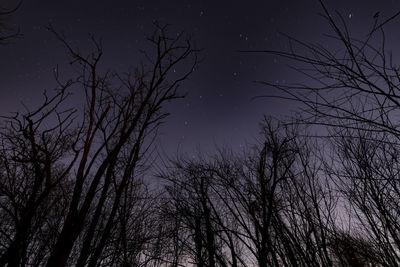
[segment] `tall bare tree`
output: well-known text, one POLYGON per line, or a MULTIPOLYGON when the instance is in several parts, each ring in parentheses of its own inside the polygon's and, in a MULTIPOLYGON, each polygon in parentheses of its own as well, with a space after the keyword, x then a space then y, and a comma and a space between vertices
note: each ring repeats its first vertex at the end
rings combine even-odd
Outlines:
POLYGON ((223 251, 224 242, 221 238, 221 234, 223 227, 221 227, 222 215, 219 209, 218 201, 215 195, 213 183, 215 183, 212 169, 208 165, 206 161, 202 160, 195 161, 195 160, 181 159, 173 165, 173 169, 166 173, 161 174, 161 177, 169 182, 167 186, 167 195, 170 200, 165 211, 171 218, 180 220, 177 226, 178 241, 184 249, 187 258, 194 262, 196 266, 228 266, 229 261, 223 251))
MULTIPOLYGON (((37 241, 32 237, 36 232, 52 231, 53 237, 41 258, 40 264, 49 266, 82 265, 95 266, 109 260, 102 255, 119 225, 115 221, 121 214, 122 205, 126 205, 126 197, 134 197, 135 191, 131 189, 138 175, 143 175, 140 170, 159 127, 168 114, 164 109, 165 103, 183 96, 178 87, 194 70, 197 64, 196 49, 193 48, 189 37, 182 33, 172 38, 168 36, 166 27, 156 25, 156 30, 148 39, 154 49, 144 54, 146 60, 136 70, 125 75, 108 71, 102 71, 100 66, 103 53, 101 42, 92 37, 94 52, 86 55, 80 53, 78 49, 71 46, 63 35, 50 28, 49 29, 61 42, 66 48, 79 75, 63 83, 56 70, 56 78, 60 87, 52 97, 46 97, 43 105, 22 115, 18 114, 5 119, 5 127, 2 132, 2 164, 3 168, 1 184, 2 196, 2 217, 6 217, 13 228, 4 229, 2 239, 6 240, 0 260, 1 265, 18 266, 26 259, 26 263, 31 263, 41 251, 32 251, 33 255, 26 255, 31 242, 37 241), (52 213, 46 209, 58 207, 57 199, 59 190, 64 192, 63 209, 56 223, 46 224, 47 216, 52 213), (68 103, 68 93, 73 88, 81 88, 86 101, 83 108, 74 107, 74 103, 68 103), (39 228, 34 226, 37 219, 42 220, 39 228), (173 72, 181 66, 187 71, 173 72)), ((126 229, 123 234, 132 233, 126 229)))
POLYGON ((399 262, 398 230, 399 226, 398 207, 398 170, 399 132, 398 113, 400 109, 399 78, 399 68, 395 61, 395 57, 388 48, 385 26, 397 20, 400 12, 386 18, 379 16, 371 17, 371 27, 363 37, 355 37, 345 20, 339 13, 332 14, 323 1, 320 0, 323 15, 330 27, 331 32, 327 35, 330 40, 330 48, 320 44, 313 44, 289 37, 290 49, 286 51, 263 51, 270 54, 280 56, 288 60, 303 76, 306 82, 285 85, 263 82, 263 84, 278 89, 278 93, 268 96, 294 101, 300 105, 300 115, 293 123, 297 123, 316 126, 316 136, 327 138, 322 159, 325 163, 325 175, 329 177, 338 198, 343 201, 340 213, 346 215, 347 229, 342 229, 331 236, 331 240, 337 240, 336 251, 341 251, 346 244, 353 244, 358 262, 363 266, 369 264, 387 266, 397 266, 399 262), (347 237, 340 232, 352 233, 347 237), (362 235, 364 239, 356 238, 362 235))
POLYGON ((196 266, 210 265, 223 266, 334 266, 336 255, 332 251, 332 237, 336 235, 335 219, 336 201, 331 186, 320 177, 321 165, 313 146, 308 145, 305 139, 297 133, 295 129, 290 129, 282 124, 267 120, 263 128, 262 140, 254 149, 243 154, 238 154, 228 150, 221 151, 217 156, 203 156, 196 159, 178 161, 164 178, 171 182, 167 188, 169 194, 172 213, 182 221, 180 237, 196 266), (210 261, 210 255, 215 255, 216 262, 210 261))

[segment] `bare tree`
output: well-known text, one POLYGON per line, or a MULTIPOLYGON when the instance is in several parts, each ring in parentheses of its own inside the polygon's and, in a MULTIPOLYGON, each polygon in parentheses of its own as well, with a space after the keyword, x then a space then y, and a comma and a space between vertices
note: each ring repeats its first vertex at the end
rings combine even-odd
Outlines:
POLYGON ((267 120, 263 128, 262 141, 252 150, 240 155, 224 149, 216 156, 204 156, 191 160, 181 160, 173 165, 173 170, 163 177, 172 183, 167 187, 171 201, 171 212, 182 221, 180 237, 197 266, 210 265, 210 255, 215 255, 216 261, 211 263, 220 266, 334 266, 335 255, 331 251, 331 237, 336 232, 335 221, 336 200, 331 192, 332 188, 320 178, 321 164, 311 146, 294 129, 290 129, 279 123, 267 120), (211 221, 211 226, 207 226, 211 221))
POLYGON ((2 233, 7 241, 2 243, 4 247, 0 261, 1 265, 16 266, 27 260, 26 255, 29 244, 40 231, 47 231, 49 226, 46 221, 52 213, 46 214, 41 213, 48 207, 54 205, 58 206, 56 200, 64 195, 68 195, 68 191, 62 184, 68 184, 68 176, 77 157, 70 154, 70 148, 76 144, 75 132, 67 128, 71 125, 75 110, 59 110, 59 106, 67 97, 65 85, 58 92, 55 96, 48 98, 45 94, 45 100, 42 106, 37 109, 22 116, 18 114, 5 120, 3 129, 1 133, 2 146, 1 151, 1 163, 2 173, 1 177, 2 217, 10 224, 5 224, 2 233), (44 127, 45 120, 52 116, 55 120, 52 127, 44 127), (69 164, 63 164, 67 157, 71 159, 69 164), (53 194, 59 192, 59 196, 53 194))
POLYGON ((3 168, 1 189, 2 193, 2 217, 7 217, 13 228, 3 230, 2 239, 6 240, 0 260, 1 265, 18 266, 25 260, 30 263, 44 251, 31 251, 34 255, 26 255, 30 243, 37 241, 33 235, 37 232, 50 231, 54 234, 39 264, 48 266, 83 265, 94 266, 109 261, 109 256, 102 255, 114 235, 134 234, 127 226, 122 230, 116 220, 122 217, 121 208, 127 205, 126 198, 134 198, 137 191, 131 189, 138 175, 143 175, 141 171, 143 162, 147 157, 158 128, 168 114, 163 108, 165 103, 184 96, 178 89, 181 84, 194 70, 197 63, 196 52, 187 36, 183 32, 171 39, 168 35, 166 27, 156 25, 156 31, 148 39, 155 50, 144 54, 147 61, 142 63, 135 71, 124 75, 109 71, 101 72, 100 67, 103 51, 101 42, 92 37, 94 52, 87 55, 81 54, 78 49, 71 46, 63 35, 50 28, 49 29, 65 46, 79 75, 74 79, 62 82, 56 70, 56 78, 60 87, 52 97, 46 97, 42 106, 23 115, 17 115, 5 119, 5 127, 2 132, 2 162, 3 168), (73 87, 82 87, 86 102, 82 109, 68 107, 68 90, 73 87), (50 216, 51 212, 45 208, 57 208, 56 190, 65 191, 64 206, 56 223, 46 224, 46 214, 50 216), (174 69, 182 65, 187 71, 173 73, 174 69), (38 229, 35 224, 36 219, 42 220, 38 229))
POLYGON ((234 220, 236 220, 240 228, 237 234, 250 253, 254 255, 258 266, 267 266, 272 265, 277 266, 282 263, 279 249, 281 244, 279 238, 280 234, 281 212, 283 208, 285 196, 283 190, 283 186, 293 174, 293 165, 297 157, 297 149, 291 136, 281 136, 272 123, 267 123, 265 130, 265 135, 260 148, 258 148, 254 155, 246 157, 239 162, 231 163, 231 169, 236 171, 236 173, 220 173, 221 180, 228 189, 229 202, 226 202, 226 206, 229 210, 234 220))
POLYGON ((398 169, 399 167, 397 162, 398 146, 393 143, 389 144, 384 141, 387 134, 374 134, 369 131, 351 131, 353 136, 352 138, 344 136, 341 138, 334 138, 335 149, 338 164, 334 166, 326 167, 330 177, 336 184, 338 189, 348 201, 347 205, 353 226, 347 231, 356 231, 366 239, 367 239, 370 247, 366 251, 371 251, 374 247, 374 253, 364 253, 363 260, 368 259, 372 263, 378 263, 384 266, 396 266, 399 262, 399 252, 398 231, 400 223, 399 213, 395 207, 399 204, 398 183, 398 169))
MULTIPOLYGON (((364 37, 358 38, 354 37, 345 20, 338 12, 334 17, 322 1, 320 1, 324 17, 328 23, 332 33, 327 35, 331 41, 330 48, 320 44, 311 44, 288 36, 290 47, 289 51, 263 51, 270 54, 280 56, 288 60, 299 73, 303 74, 307 82, 286 85, 263 82, 261 83, 278 89, 279 93, 267 96, 294 101, 300 104, 300 116, 290 123, 297 123, 316 126, 317 137, 326 137, 325 147, 321 148, 325 155, 320 159, 325 162, 324 175, 329 177, 337 198, 343 201, 340 213, 345 215, 346 219, 340 223, 348 225, 347 229, 338 230, 327 240, 337 240, 336 251, 344 251, 346 246, 355 246, 353 258, 361 267, 369 264, 385 266, 397 266, 399 262, 399 252, 398 232, 399 228, 398 199, 398 171, 399 131, 398 114, 400 106, 399 81, 399 68, 387 46, 387 40, 384 26, 398 18, 399 12, 385 19, 378 16, 371 18, 372 26, 364 37), (341 232, 356 233, 366 239, 360 239, 353 236, 344 236, 341 232)), ((351 264, 349 258, 341 264, 351 264)))
POLYGON ((311 148, 299 134, 296 129, 292 129, 280 123, 267 120, 264 124, 261 144, 256 150, 255 154, 245 155, 230 161, 223 157, 216 169, 221 185, 219 194, 231 216, 231 220, 235 220, 239 228, 232 231, 247 249, 247 253, 252 254, 258 266, 332 266, 332 261, 328 249, 329 227, 332 223, 332 219, 336 201, 330 197, 328 190, 323 188, 324 182, 319 176, 320 168, 311 148))
POLYGON ((392 52, 387 51, 384 26, 398 16, 400 11, 382 22, 373 17, 372 26, 363 39, 358 39, 352 36, 343 17, 337 12, 338 21, 333 16, 322 1, 320 1, 323 12, 322 16, 326 19, 332 32, 327 35, 331 43, 331 50, 320 44, 307 43, 287 35, 290 47, 289 51, 252 51, 256 52, 262 52, 288 59, 292 66, 309 82, 283 85, 266 82, 259 82, 270 87, 279 89, 279 94, 271 94, 266 97, 276 97, 282 99, 292 100, 301 104, 301 117, 295 123, 301 123, 326 126, 333 132, 327 134, 340 134, 340 129, 361 129, 374 132, 386 132, 394 137, 398 136, 398 124, 394 119, 399 106, 399 72, 398 67, 393 60, 392 52))
POLYGON ((228 261, 223 252, 224 242, 221 238, 220 234, 221 228, 220 224, 222 220, 218 204, 213 187, 214 179, 213 171, 208 166, 207 162, 202 160, 186 160, 182 159, 174 163, 174 168, 172 171, 159 175, 170 183, 166 187, 169 199, 168 208, 164 210, 172 218, 180 220, 177 226, 178 241, 184 249, 187 256, 194 262, 196 266, 229 266, 228 261))

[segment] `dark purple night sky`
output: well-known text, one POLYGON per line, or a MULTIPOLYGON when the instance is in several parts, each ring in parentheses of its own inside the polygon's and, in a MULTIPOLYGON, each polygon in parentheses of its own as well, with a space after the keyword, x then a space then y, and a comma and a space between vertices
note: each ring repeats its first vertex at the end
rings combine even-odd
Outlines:
MULTIPOLYGON (((263 115, 280 117, 294 109, 289 103, 271 99, 251 99, 272 90, 252 82, 258 80, 283 82, 296 81, 297 76, 288 70, 280 59, 260 53, 242 53, 238 50, 285 49, 285 38, 277 32, 283 32, 308 42, 324 42, 323 34, 327 32, 327 25, 318 14, 320 8, 317 0, 213 1, 164 1, 142 0, 138 1, 116 0, 112 1, 76 0, 25 0, 20 9, 7 21, 14 29, 19 27, 23 37, 0 49, 0 77, 1 103, 0 110, 1 114, 21 109, 20 101, 32 106, 39 103, 41 92, 45 89, 51 90, 55 85, 52 74, 56 65, 64 66, 67 74, 68 61, 64 49, 44 27, 50 23, 58 30, 63 30, 72 42, 78 46, 86 46, 89 32, 103 39, 105 58, 102 65, 106 68, 124 71, 138 62, 138 49, 145 48, 144 34, 152 32, 152 20, 171 24, 171 32, 184 30, 192 35, 198 48, 202 48, 204 60, 193 76, 185 83, 183 89, 189 93, 185 99, 176 101, 168 107, 171 114, 163 128, 158 142, 160 150, 175 153, 179 144, 181 153, 198 147, 207 151, 216 145, 230 144, 235 150, 247 142, 252 143, 257 136, 263 115)), ((381 17, 389 17, 400 9, 400 1, 388 0, 330 0, 325 2, 329 10, 342 12, 354 34, 366 34, 373 22, 373 15, 379 11, 381 17)), ((395 35, 389 37, 394 48, 399 43, 399 32, 393 31, 395 35)), ((12 7, 17 0, 2 1, 5 7, 12 7)), ((399 26, 399 18, 391 24, 399 26)))

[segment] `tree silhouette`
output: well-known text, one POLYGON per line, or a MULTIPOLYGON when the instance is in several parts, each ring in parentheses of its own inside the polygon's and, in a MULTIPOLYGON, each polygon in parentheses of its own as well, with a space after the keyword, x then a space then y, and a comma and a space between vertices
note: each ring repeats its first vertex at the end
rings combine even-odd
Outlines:
MULTIPOLYGON (((199 154, 195 157, 179 156, 159 171, 160 185, 151 191, 146 180, 153 143, 161 123, 167 118, 166 103, 185 96, 178 88, 192 73, 197 65, 197 51, 184 33, 169 36, 168 27, 155 24, 155 30, 148 40, 152 48, 143 54, 144 60, 135 70, 124 74, 106 69, 102 66, 103 50, 101 41, 91 36, 92 52, 84 55, 61 33, 49 27, 50 31, 65 47, 77 76, 63 80, 56 67, 54 74, 58 87, 53 93, 44 93, 42 105, 2 118, 0 136, 0 266, 197 266, 201 267, 278 266, 398 266, 400 262, 400 218, 399 147, 400 125, 397 118, 400 107, 400 71, 386 45, 384 27, 400 14, 385 19, 378 12, 371 18, 372 27, 362 39, 354 38, 340 13, 332 15, 324 3, 320 1, 324 16, 333 34, 329 36, 340 48, 333 51, 320 44, 311 44, 289 37, 290 47, 289 51, 263 51, 286 58, 302 74, 309 79, 300 84, 283 84, 261 83, 277 89, 277 93, 267 96, 294 101, 302 107, 293 119, 281 121, 266 118, 261 124, 261 133, 258 143, 240 152, 217 148, 214 154, 199 154), (84 101, 82 107, 70 99, 71 90, 79 91, 84 101)), ((3 31, 0 40, 5 41, 12 37, 3 31)), ((1 14, 8 15, 12 10, 1 14)))
POLYGON ((319 176, 320 166, 317 165, 318 159, 312 154, 314 147, 308 145, 305 139, 300 136, 296 129, 292 129, 271 120, 266 120, 263 126, 262 141, 253 149, 241 155, 228 150, 223 150, 215 156, 203 155, 196 159, 181 159, 174 163, 162 177, 168 181, 166 190, 171 198, 169 212, 182 223, 177 234, 183 244, 183 248, 197 266, 267 266, 334 266, 335 254, 331 253, 330 238, 336 232, 334 213, 336 201, 330 193, 331 187, 319 176), (212 256, 216 258, 215 262, 209 261, 212 256))
POLYGON ((37 109, 6 118, 2 132, 2 174, 1 179, 2 205, 1 215, 7 223, 2 230, 3 247, 0 261, 1 265, 14 266, 32 263, 49 266, 75 265, 80 266, 96 266, 110 261, 111 256, 104 257, 104 250, 108 249, 115 233, 121 237, 128 234, 136 234, 127 225, 131 220, 123 220, 122 208, 133 210, 127 206, 127 198, 134 200, 137 192, 132 189, 143 166, 143 161, 159 126, 168 115, 163 108, 164 103, 184 96, 177 88, 193 71, 197 63, 196 51, 192 46, 189 38, 182 33, 173 38, 168 37, 166 26, 157 25, 154 34, 148 38, 154 50, 143 55, 149 60, 132 72, 125 75, 99 71, 103 51, 101 42, 91 37, 95 52, 85 55, 70 45, 65 37, 53 29, 49 29, 65 47, 80 74, 76 78, 63 82, 56 70, 55 74, 59 87, 53 96, 44 95, 44 103, 37 109), (86 102, 81 109, 68 102, 69 90, 74 87, 79 87, 83 90, 86 102), (183 64, 187 67, 187 71, 171 77, 172 68, 183 64), (35 242, 39 242, 43 249, 39 251, 33 247, 35 242), (116 223, 117 217, 122 225, 116 223))
MULTIPOLYGON (((310 44, 294 38, 288 37, 291 46, 289 51, 264 51, 270 54, 280 56, 288 60, 296 70, 303 75, 308 82, 286 85, 261 82, 266 85, 278 89, 278 94, 268 96, 294 101, 301 105, 300 115, 288 123, 315 126, 315 135, 308 138, 323 138, 324 146, 321 160, 324 164, 324 172, 329 178, 343 206, 340 213, 348 215, 347 223, 350 227, 339 231, 350 232, 357 231, 368 240, 370 248, 374 248, 375 257, 366 257, 368 253, 352 257, 361 267, 368 264, 388 266, 397 266, 399 262, 399 244, 398 239, 399 219, 397 209, 399 197, 398 175, 399 127, 397 115, 400 107, 399 100, 399 69, 387 47, 384 27, 398 17, 399 12, 385 19, 377 13, 372 20, 372 26, 365 36, 360 39, 353 36, 344 18, 338 12, 336 17, 330 13, 323 1, 320 1, 324 16, 330 27, 332 34, 327 35, 334 44, 335 50, 320 44, 310 44)), ((360 240, 356 242, 354 237, 341 237, 341 249, 351 253, 360 253, 363 249, 352 252, 343 248, 353 242, 361 244, 360 240)), ((350 263, 350 258, 345 265, 350 263)))

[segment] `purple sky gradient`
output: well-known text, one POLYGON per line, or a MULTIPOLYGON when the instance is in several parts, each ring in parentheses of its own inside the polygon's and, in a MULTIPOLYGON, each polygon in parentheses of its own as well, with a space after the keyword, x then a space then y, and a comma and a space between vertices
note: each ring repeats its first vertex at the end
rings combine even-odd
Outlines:
MULTIPOLYGON (((43 27, 50 23, 57 29, 65 32, 71 42, 77 46, 84 47, 88 44, 88 32, 103 39, 105 57, 103 68, 125 71, 139 62, 138 49, 145 49, 147 45, 143 36, 152 32, 152 21, 171 24, 171 33, 184 30, 192 35, 204 58, 198 69, 182 88, 188 95, 185 99, 176 101, 168 106, 171 115, 163 126, 158 142, 158 149, 169 154, 177 151, 186 152, 198 147, 203 150, 212 150, 215 145, 229 144, 236 150, 247 143, 253 143, 259 132, 259 124, 264 115, 279 117, 288 114, 297 108, 290 103, 273 99, 251 99, 256 96, 267 94, 269 89, 253 82, 259 80, 284 82, 299 81, 300 77, 289 70, 281 59, 269 55, 237 52, 241 50, 258 50, 285 49, 286 39, 278 32, 283 32, 307 42, 319 42, 329 46, 322 34, 327 33, 328 25, 318 14, 321 10, 317 0, 224 1, 129 1, 125 0, 103 1, 25 0, 19 11, 9 18, 9 25, 20 30, 23 36, 6 46, 0 47, 0 110, 2 114, 21 109, 20 100, 32 107, 40 102, 40 94, 44 89, 51 90, 55 85, 52 74, 57 63, 68 77, 68 59, 62 45, 43 27)), ((391 16, 400 9, 400 1, 382 0, 378 1, 354 0, 328 0, 325 5, 333 12, 337 10, 343 15, 353 33, 360 36, 367 33, 373 22, 373 15, 379 11, 382 18, 391 16)), ((396 29, 400 22, 398 17, 389 27, 393 34, 388 37, 389 45, 396 49, 400 43, 400 34, 396 29)), ((11 7, 16 0, 5 0, 4 7, 11 7)))

